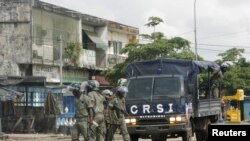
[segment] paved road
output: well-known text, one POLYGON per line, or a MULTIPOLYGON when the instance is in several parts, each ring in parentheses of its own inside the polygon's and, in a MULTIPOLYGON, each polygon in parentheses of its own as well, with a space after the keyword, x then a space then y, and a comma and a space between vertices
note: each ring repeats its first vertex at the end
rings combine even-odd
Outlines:
MULTIPOLYGON (((182 138, 180 136, 179 138, 175 138, 167 139, 167 141, 182 141, 182 138)), ((151 139, 139 139, 139 141, 151 141, 151 139)), ((196 141, 195 136, 194 138, 193 136, 192 141, 196 141)), ((124 141, 122 139, 120 140, 115 140, 118 141, 124 141)))
MULTIPOLYGON (((59 141, 57 140, 62 141, 71 141, 71 140, 70 136, 66 135, 58 134, 7 134, 9 137, 10 138, 6 140, 9 141, 59 141)), ((115 137, 115 141, 123 141, 122 137, 120 135, 116 135, 115 137)), ((170 139, 166 140, 168 141, 182 141, 182 139, 180 138, 172 138, 170 139)), ((139 141, 151 141, 151 139, 139 139, 139 141)), ((195 141, 195 138, 193 137, 192 141, 195 141)), ((80 141, 83 141, 82 137, 80 141)))

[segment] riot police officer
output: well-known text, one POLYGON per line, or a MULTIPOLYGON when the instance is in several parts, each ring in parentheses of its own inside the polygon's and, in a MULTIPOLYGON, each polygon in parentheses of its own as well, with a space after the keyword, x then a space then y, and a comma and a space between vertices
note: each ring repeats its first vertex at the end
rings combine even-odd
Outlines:
POLYGON ((115 97, 116 96, 112 93, 114 92, 109 89, 106 89, 102 91, 102 95, 104 96, 106 101, 105 101, 104 105, 105 109, 104 113, 105 117, 106 131, 105 141, 106 139, 107 141, 107 135, 109 134, 107 134, 110 130, 111 122, 113 114, 112 110, 109 106, 109 104, 115 97))
POLYGON ((70 89, 75 97, 76 99, 76 111, 75 116, 76 122, 74 126, 72 127, 71 134, 72 141, 79 141, 80 134, 83 135, 84 140, 87 141, 88 123, 88 111, 87 111, 89 100, 88 102, 88 97, 85 93, 85 89, 81 89, 81 86, 78 84, 75 84, 71 85, 70 89))
POLYGON ((109 107, 112 111, 110 118, 110 126, 107 133, 107 141, 112 141, 114 135, 118 127, 120 130, 124 141, 130 141, 130 138, 125 121, 125 114, 128 114, 126 113, 125 102, 125 96, 128 90, 127 89, 125 86, 121 86, 117 88, 116 93, 116 98, 109 101, 109 107))
POLYGON ((90 135, 90 140, 103 141, 104 141, 104 139, 106 132, 104 116, 104 105, 105 99, 103 95, 99 92, 99 82, 96 80, 89 80, 87 83, 87 87, 88 95, 90 99, 89 112, 90 116, 89 119, 90 129, 89 127, 90 132, 93 132, 90 135))

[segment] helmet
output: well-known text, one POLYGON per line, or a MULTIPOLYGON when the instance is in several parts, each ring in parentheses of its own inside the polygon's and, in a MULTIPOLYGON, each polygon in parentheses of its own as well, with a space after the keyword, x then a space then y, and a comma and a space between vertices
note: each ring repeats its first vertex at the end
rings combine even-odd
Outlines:
POLYGON ((127 79, 124 78, 120 78, 118 81, 118 85, 121 86, 125 86, 127 83, 127 79))
POLYGON ((87 82, 87 87, 91 90, 99 90, 99 86, 100 86, 99 82, 96 80, 90 80, 88 81, 87 82))
POLYGON ((117 95, 121 97, 125 97, 127 92, 128 92, 128 91, 127 87, 123 86, 121 86, 117 88, 117 95))
POLYGON ((225 70, 230 66, 226 63, 222 63, 220 66, 221 71, 223 72, 227 71, 225 70))
POLYGON ((102 91, 102 93, 104 96, 108 96, 108 97, 113 95, 113 92, 111 90, 107 89, 106 89, 102 91))
POLYGON ((229 66, 227 63, 223 63, 222 62, 221 67, 226 68, 229 66))
POLYGON ((71 92, 72 90, 72 94, 76 97, 79 98, 81 94, 80 91, 80 84, 76 83, 73 83, 68 86, 68 87, 71 92))
POLYGON ((80 85, 80 91, 82 92, 86 92, 87 82, 88 81, 83 81, 80 85))
POLYGON ((77 83, 73 83, 69 85, 68 88, 70 91, 76 90, 80 90, 80 85, 77 83))

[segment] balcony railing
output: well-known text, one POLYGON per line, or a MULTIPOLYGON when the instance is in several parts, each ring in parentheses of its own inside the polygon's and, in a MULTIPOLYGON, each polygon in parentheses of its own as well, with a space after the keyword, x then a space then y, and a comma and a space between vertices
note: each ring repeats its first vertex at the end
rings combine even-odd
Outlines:
MULTIPOLYGON (((80 54, 80 57, 78 61, 78 67, 82 68, 97 69, 104 69, 111 68, 115 65, 119 63, 121 63, 125 61, 126 57, 119 55, 110 54, 106 54, 105 51, 99 51, 84 49, 83 48, 80 54)), ((34 47, 33 48, 33 58, 32 62, 38 64, 54 65, 58 66, 60 65, 60 61, 58 57, 55 56, 58 56, 54 49, 50 46, 36 46, 34 47)), ((63 61, 64 66, 71 66, 73 65, 69 60, 64 58, 63 61)))

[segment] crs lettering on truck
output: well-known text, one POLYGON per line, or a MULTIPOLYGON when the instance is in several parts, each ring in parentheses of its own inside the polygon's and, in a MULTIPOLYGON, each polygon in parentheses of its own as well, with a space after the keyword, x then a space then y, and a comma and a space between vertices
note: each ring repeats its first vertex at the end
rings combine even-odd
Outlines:
POLYGON ((152 104, 153 103, 149 104, 133 104, 127 105, 127 110, 131 115, 144 114, 158 114, 175 113, 185 113, 186 111, 185 105, 183 105, 181 106, 173 103, 161 104, 163 103, 156 104, 152 104))

